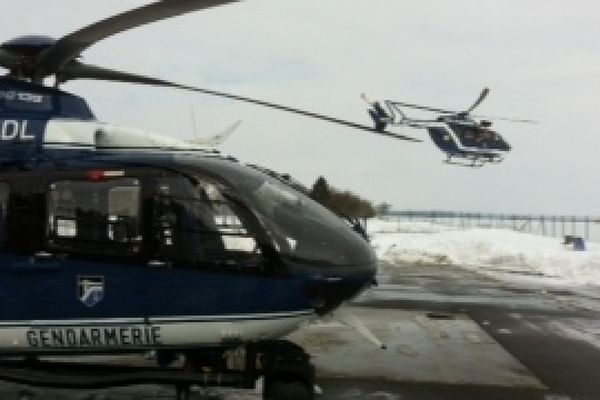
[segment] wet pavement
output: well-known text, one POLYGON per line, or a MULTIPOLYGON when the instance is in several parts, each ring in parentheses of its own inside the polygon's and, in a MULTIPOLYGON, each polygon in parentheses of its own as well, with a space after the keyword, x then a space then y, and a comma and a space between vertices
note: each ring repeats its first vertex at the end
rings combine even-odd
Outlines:
MULTIPOLYGON (((402 267, 383 268, 390 273, 387 284, 361 297, 361 306, 408 310, 429 310, 446 313, 462 313, 468 316, 544 385, 544 389, 511 387, 502 385, 496 386, 475 387, 471 385, 454 385, 450 387, 437 383, 399 383, 399 387, 386 393, 401 399, 495 399, 600 400, 600 381, 597 377, 597 369, 600 363, 600 288, 558 286, 554 283, 545 284, 543 280, 536 282, 526 279, 521 284, 517 270, 510 280, 501 280, 453 267, 443 266, 406 266, 402 267)), ((377 392, 365 393, 367 398, 377 392)))
MULTIPOLYGON (((323 321, 291 336, 313 354, 318 373, 318 383, 324 392, 318 398, 325 400, 356 400, 360 399, 387 400, 451 400, 455 399, 490 400, 501 399, 530 400, 600 400, 600 383, 596 370, 600 365, 600 291, 595 288, 564 287, 520 278, 517 270, 510 279, 502 280, 450 266, 383 266, 382 270, 382 285, 357 299, 346 311, 357 317, 377 336, 389 345, 387 350, 378 349, 354 330, 335 320, 323 321)), ((148 385, 90 391, 50 390, 5 383, 0 385, 0 399, 41 400, 59 399, 94 400, 172 399, 176 396, 174 388, 162 385, 148 385)), ((257 400, 261 398, 260 392, 227 390, 197 390, 192 393, 191 399, 257 400)))

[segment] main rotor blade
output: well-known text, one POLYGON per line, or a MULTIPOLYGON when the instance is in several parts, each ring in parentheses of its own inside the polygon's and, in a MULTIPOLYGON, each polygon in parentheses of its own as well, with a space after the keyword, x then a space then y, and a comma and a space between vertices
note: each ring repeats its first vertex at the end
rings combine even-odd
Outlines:
POLYGON ((70 61, 79 56, 83 51, 99 41, 115 34, 146 24, 190 12, 235 2, 240 0, 162 0, 114 16, 95 23, 76 31, 61 38, 51 47, 40 53, 35 59, 35 63, 41 76, 46 76, 56 73, 70 61))
POLYGON ((482 91, 477 99, 470 108, 469 108, 464 112, 468 114, 469 113, 473 110, 486 98, 490 91, 491 90, 487 87, 484 87, 482 91))
POLYGON ((63 69, 59 75, 62 81, 77 79, 93 79, 150 85, 175 88, 234 100, 253 104, 296 114, 333 123, 340 125, 362 130, 397 139, 415 142, 421 142, 421 140, 407 136, 390 132, 380 131, 368 126, 313 112, 303 110, 279 104, 218 91, 195 87, 176 83, 160 79, 103 68, 73 61, 63 69))
POLYGON ((407 107, 421 110, 439 113, 446 114, 455 114, 458 112, 436 108, 425 106, 418 105, 410 103, 408 103, 394 101, 389 102, 393 105, 398 106, 407 107))

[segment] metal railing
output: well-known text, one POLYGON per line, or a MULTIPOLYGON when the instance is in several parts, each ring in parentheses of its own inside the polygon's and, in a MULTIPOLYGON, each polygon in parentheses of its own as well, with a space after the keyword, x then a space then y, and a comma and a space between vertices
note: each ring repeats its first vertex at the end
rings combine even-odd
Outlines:
POLYGON ((525 214, 488 213, 443 211, 404 210, 400 211, 390 211, 387 216, 400 222, 405 221, 420 221, 465 228, 481 227, 486 228, 504 228, 555 237, 561 237, 566 235, 581 236, 587 240, 600 241, 600 217, 596 216, 554 215, 525 214))

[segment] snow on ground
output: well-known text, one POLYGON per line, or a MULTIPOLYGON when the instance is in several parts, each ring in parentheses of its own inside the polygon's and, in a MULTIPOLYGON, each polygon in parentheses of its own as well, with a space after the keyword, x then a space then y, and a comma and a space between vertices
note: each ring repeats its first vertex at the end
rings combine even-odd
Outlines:
POLYGON ((573 285, 593 285, 600 284, 600 243, 586 242, 586 251, 574 251, 572 245, 563 245, 561 238, 546 237, 505 229, 475 228, 463 229, 424 222, 408 222, 388 221, 375 219, 368 222, 368 231, 379 258, 396 264, 409 263, 414 264, 457 265, 494 275, 516 272, 525 275, 552 278, 555 282, 573 285))

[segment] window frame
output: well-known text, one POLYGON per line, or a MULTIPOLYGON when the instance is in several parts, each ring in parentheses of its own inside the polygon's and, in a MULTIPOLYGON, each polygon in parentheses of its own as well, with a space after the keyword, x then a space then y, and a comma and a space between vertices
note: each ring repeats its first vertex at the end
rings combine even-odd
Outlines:
MULTIPOLYGON (((216 200, 207 198, 202 200, 198 198, 192 199, 208 203, 213 207, 228 207, 230 211, 230 217, 235 217, 246 232, 226 232, 227 227, 220 229, 213 228, 219 225, 216 220, 212 229, 200 229, 196 232, 198 237, 204 235, 211 240, 221 240, 223 247, 225 258, 193 259, 184 255, 185 251, 177 251, 177 246, 173 246, 171 251, 161 241, 162 239, 159 212, 160 205, 165 197, 183 200, 187 199, 176 194, 165 196, 160 187, 169 179, 179 179, 193 187, 193 182, 207 182, 217 187, 222 193, 231 190, 229 185, 202 171, 195 170, 190 174, 178 171, 163 171, 148 182, 149 192, 152 202, 148 228, 154 241, 152 251, 157 261, 166 263, 175 267, 179 266, 190 268, 222 272, 246 272, 252 274, 265 273, 272 264, 264 245, 264 229, 256 227, 260 225, 251 210, 240 210, 239 205, 225 198, 216 200), (235 237, 244 237, 252 240, 254 244, 252 251, 241 249, 228 248, 227 241, 235 237)), ((177 233, 178 227, 173 226, 168 227, 172 240, 177 233)), ((217 214, 213 209, 209 215, 212 219, 225 214, 217 214)), ((180 229, 180 234, 187 229, 180 229)))
POLYGON ((142 254, 144 225, 142 208, 143 202, 143 189, 142 178, 128 175, 100 180, 93 180, 78 176, 56 174, 47 180, 45 192, 46 228, 45 235, 49 250, 54 253, 63 253, 84 256, 88 255, 100 258, 113 257, 128 259, 138 257, 142 254), (74 190, 79 184, 89 185, 104 184, 104 188, 98 192, 89 191, 85 194, 93 196, 100 194, 103 207, 99 210, 92 207, 79 207, 86 204, 75 196, 71 199, 72 203, 64 208, 66 216, 57 211, 58 200, 51 198, 57 189, 56 185, 62 184, 72 185, 74 190), (137 216, 131 218, 132 224, 120 219, 121 215, 111 216, 109 203, 111 190, 116 187, 138 187, 135 197, 137 216), (117 230, 124 224, 126 232, 129 226, 132 230, 133 234, 126 233, 120 241, 115 239, 117 230), (63 221, 64 235, 58 235, 60 221, 63 221), (86 228, 88 234, 92 233, 91 237, 81 237, 81 231, 86 232, 86 228), (94 228, 99 240, 93 238, 94 228), (71 226, 68 221, 75 221, 71 226))

